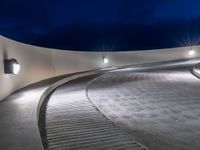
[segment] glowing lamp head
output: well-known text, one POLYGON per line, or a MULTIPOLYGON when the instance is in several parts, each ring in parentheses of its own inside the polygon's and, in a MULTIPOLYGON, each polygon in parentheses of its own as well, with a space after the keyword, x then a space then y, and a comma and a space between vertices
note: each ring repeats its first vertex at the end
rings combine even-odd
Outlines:
POLYGON ((4 70, 5 74, 18 74, 20 70, 20 66, 16 59, 12 58, 13 59, 5 59, 4 62, 4 70))
POLYGON ((103 63, 106 64, 109 62, 109 59, 105 57, 103 57, 103 63))
POLYGON ((13 64, 13 74, 18 74, 20 70, 20 65, 18 64, 13 64))
POLYGON ((194 50, 190 50, 188 53, 189 56, 194 56, 195 55, 195 51, 194 50))

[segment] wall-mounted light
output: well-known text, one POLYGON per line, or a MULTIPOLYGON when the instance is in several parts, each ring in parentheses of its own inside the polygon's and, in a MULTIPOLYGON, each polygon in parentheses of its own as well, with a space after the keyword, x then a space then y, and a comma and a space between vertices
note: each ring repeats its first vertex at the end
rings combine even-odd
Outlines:
POLYGON ((4 59, 4 70, 5 74, 18 74, 20 70, 20 66, 16 59, 12 58, 13 59, 4 59))
POLYGON ((104 56, 103 59, 103 63, 106 64, 110 61, 109 60, 108 58, 104 56))
POLYGON ((188 53, 189 56, 194 56, 195 55, 195 51, 194 50, 190 50, 188 53))

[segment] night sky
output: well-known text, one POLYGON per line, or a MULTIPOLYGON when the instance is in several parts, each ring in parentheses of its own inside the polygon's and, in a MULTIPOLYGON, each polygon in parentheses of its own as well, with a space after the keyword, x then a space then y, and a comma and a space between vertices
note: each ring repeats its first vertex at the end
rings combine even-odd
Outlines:
POLYGON ((142 50, 162 48, 168 48, 185 46, 200 45, 200 0, 0 0, 0 34, 9 38, 22 42, 39 46, 69 50, 103 51, 128 50, 142 50))

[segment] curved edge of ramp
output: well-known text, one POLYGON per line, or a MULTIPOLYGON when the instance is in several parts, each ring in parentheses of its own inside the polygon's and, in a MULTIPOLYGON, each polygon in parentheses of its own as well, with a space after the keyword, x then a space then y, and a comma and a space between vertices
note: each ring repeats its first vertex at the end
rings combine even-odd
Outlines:
MULTIPOLYGON (((98 150, 103 149, 101 150, 108 149, 113 149, 112 145, 113 143, 111 142, 115 142, 115 146, 119 145, 118 146, 117 149, 128 149, 143 150, 147 150, 147 148, 131 138, 118 127, 114 125, 111 121, 98 111, 90 101, 89 102, 85 94, 85 90, 84 88, 85 101, 78 103, 78 106, 76 105, 68 106, 68 109, 64 108, 68 111, 73 111, 73 106, 77 108, 79 105, 80 109, 84 109, 81 111, 85 111, 85 104, 86 102, 89 106, 89 110, 83 114, 86 114, 80 117, 91 117, 94 115, 100 118, 99 120, 100 124, 96 124, 89 122, 82 122, 78 121, 73 121, 69 123, 64 124, 64 126, 66 125, 67 127, 62 126, 60 130, 64 130, 64 135, 71 134, 72 132, 77 132, 77 126, 81 125, 80 126, 81 132, 83 131, 84 132, 80 134, 88 134, 88 138, 84 142, 84 144, 88 145, 93 141, 100 140, 96 143, 101 143, 102 147, 97 148, 98 150), (91 128, 85 130, 81 128, 83 127, 84 129, 87 125, 87 127, 91 126, 91 128), (124 146, 119 146, 121 142, 119 142, 120 141, 126 145, 124 146), (106 143, 110 143, 109 148, 106 147, 106 143), (106 134, 104 130, 107 130, 106 136, 102 134, 106 134), (104 143, 101 141, 105 141, 105 144, 104 146, 102 143, 104 143), (110 138, 113 140, 109 141, 105 140, 110 140, 108 139, 110 138), (71 130, 69 132, 65 131, 67 130, 71 130), (91 132, 85 133, 88 131, 93 131, 91 132), (109 138, 106 138, 104 137, 108 136, 109 138), (72 126, 69 127, 70 123, 72 126), (116 141, 119 143, 116 144, 116 141), (89 134, 92 133, 92 135, 89 134), (89 113, 90 115, 87 114, 89 113), (95 130, 97 129, 98 131, 95 130), (126 146, 127 143, 127 148, 126 146)), ((107 71, 112 70, 110 69, 106 70, 99 70, 86 72, 74 75, 61 80, 55 83, 48 88, 43 94, 40 100, 40 102, 38 106, 37 114, 38 118, 38 125, 40 130, 41 138, 43 143, 44 149, 73 149, 77 149, 76 145, 78 144, 80 145, 84 139, 79 138, 69 140, 70 141, 72 140, 73 142, 72 147, 68 147, 66 146, 65 142, 69 141, 65 140, 60 142, 59 139, 61 137, 63 137, 63 133, 59 136, 59 133, 55 133, 55 137, 60 137, 59 138, 52 141, 56 141, 56 143, 60 143, 65 144, 63 145, 67 147, 60 147, 59 145, 52 146, 48 148, 48 143, 46 130, 46 126, 45 122, 46 118, 46 107, 50 97, 53 92, 61 86, 71 81, 84 77, 100 74, 104 73, 107 71), (80 143, 79 139, 82 139, 80 143), (75 147, 73 147, 74 144, 75 147), (77 139, 77 144, 76 142, 77 139)), ((80 146, 80 149, 86 149, 88 150, 92 148, 88 146, 84 147, 80 146)), ((76 133, 75 133, 74 137, 75 136, 77 137, 76 133)), ((91 144, 95 146, 95 143, 91 144)), ((69 112, 64 112, 67 113, 69 112)))
POLYGON ((197 64, 193 67, 191 68, 190 72, 196 77, 200 79, 200 63, 198 64, 197 64))
POLYGON ((91 75, 97 73, 97 71, 85 71, 87 72, 83 72, 75 74, 60 80, 56 82, 51 85, 45 90, 40 98, 37 108, 37 114, 38 126, 40 133, 40 135, 42 143, 43 149, 47 149, 47 144, 45 128, 46 124, 45 125, 46 110, 46 106, 48 102, 49 98, 54 91, 59 87, 68 82, 74 80, 83 76, 91 75))

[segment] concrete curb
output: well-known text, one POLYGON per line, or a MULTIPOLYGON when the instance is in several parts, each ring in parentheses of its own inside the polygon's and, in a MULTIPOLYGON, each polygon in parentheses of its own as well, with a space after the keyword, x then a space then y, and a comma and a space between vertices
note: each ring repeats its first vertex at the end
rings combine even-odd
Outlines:
POLYGON ((194 76, 200 79, 200 64, 198 64, 194 66, 190 71, 194 76))

